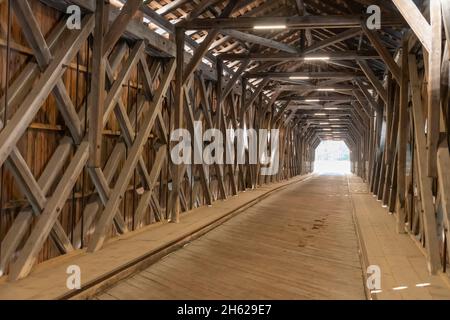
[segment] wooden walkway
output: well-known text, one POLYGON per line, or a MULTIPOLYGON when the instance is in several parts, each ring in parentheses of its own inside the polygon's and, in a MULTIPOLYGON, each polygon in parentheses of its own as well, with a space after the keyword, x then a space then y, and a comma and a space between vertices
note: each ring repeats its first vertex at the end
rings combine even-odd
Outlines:
POLYGON ((427 264, 423 250, 420 245, 410 235, 405 233, 401 234, 396 231, 396 218, 394 214, 389 214, 387 208, 382 207, 381 203, 367 191, 367 186, 359 177, 349 176, 349 187, 359 231, 364 245, 366 265, 379 265, 381 272, 381 290, 377 290, 372 294, 374 299, 385 300, 393 300, 412 299, 429 300, 433 299, 444 300, 450 299, 450 288, 447 274, 430 275, 427 269, 427 264))
POLYGON ((8 281, 7 277, 0 277, 0 300, 7 299, 64 299, 71 298, 84 299, 89 297, 121 279, 157 261, 162 257, 204 234, 213 228, 276 192, 288 186, 310 178, 312 175, 303 175, 287 180, 264 185, 256 189, 245 192, 241 192, 238 196, 230 197, 225 201, 216 201, 210 206, 203 206, 182 214, 181 218, 179 223, 160 222, 152 224, 133 232, 128 233, 110 240, 103 249, 93 253, 87 253, 85 249, 76 251, 44 262, 36 266, 28 277, 17 281, 8 281), (74 265, 80 267, 81 273, 81 290, 72 290, 67 288, 67 268, 74 265))
POLYGON ((363 276, 358 251, 358 243, 352 216, 352 206, 349 194, 347 178, 342 175, 314 176, 306 181, 294 184, 274 194, 179 250, 169 255, 150 267, 116 284, 95 298, 99 299, 365 299, 363 276))

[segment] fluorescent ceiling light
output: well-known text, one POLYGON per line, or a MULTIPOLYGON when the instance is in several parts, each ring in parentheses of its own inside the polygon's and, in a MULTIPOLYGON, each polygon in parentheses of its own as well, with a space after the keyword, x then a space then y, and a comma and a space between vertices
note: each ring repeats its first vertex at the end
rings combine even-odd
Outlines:
POLYGON ((376 293, 380 293, 383 291, 381 290, 372 290, 369 292, 376 294, 376 293))
POLYGON ((429 286, 432 284, 430 283, 419 283, 415 285, 417 286, 415 287, 424 287, 429 286))
POLYGON ((290 76, 289 79, 292 80, 306 80, 311 78, 308 76, 290 76))
POLYGON ((341 119, 334 118, 333 119, 329 119, 329 121, 338 121, 341 119))
POLYGON ((321 100, 319 99, 306 99, 303 101, 308 102, 318 102, 321 100))
POLYGON ((324 128, 321 130, 330 131, 332 130, 329 128, 324 128))
POLYGON ((110 4, 118 8, 122 8, 124 5, 124 4, 117 0, 110 0, 110 4))
POLYGON ((304 59, 305 61, 318 60, 328 60, 331 58, 326 56, 320 57, 320 56, 318 57, 305 57, 304 59))
POLYGON ((319 125, 327 125, 330 123, 326 122, 320 122, 319 125))
POLYGON ((317 89, 317 91, 334 91, 337 89, 331 88, 321 88, 317 89))
POLYGON ((285 29, 287 28, 286 25, 255 25, 253 28, 257 30, 261 30, 274 29, 285 29))
POLYGON ((403 290, 409 288, 406 286, 400 286, 392 288, 392 290, 396 290, 395 291, 399 290, 403 290))
POLYGON ((323 109, 327 110, 338 110, 338 108, 336 107, 327 107, 323 109))
POLYGON ((316 113, 313 115, 318 116, 326 116, 326 114, 324 113, 316 113))

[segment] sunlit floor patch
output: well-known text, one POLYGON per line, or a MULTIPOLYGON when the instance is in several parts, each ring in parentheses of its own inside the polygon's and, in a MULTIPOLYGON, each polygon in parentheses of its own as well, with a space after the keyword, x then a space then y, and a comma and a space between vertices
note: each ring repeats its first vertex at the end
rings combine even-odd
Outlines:
POLYGON ((324 160, 320 161, 315 161, 314 166, 315 166, 314 171, 315 173, 324 174, 346 174, 350 173, 350 163, 349 161, 327 160, 324 160))

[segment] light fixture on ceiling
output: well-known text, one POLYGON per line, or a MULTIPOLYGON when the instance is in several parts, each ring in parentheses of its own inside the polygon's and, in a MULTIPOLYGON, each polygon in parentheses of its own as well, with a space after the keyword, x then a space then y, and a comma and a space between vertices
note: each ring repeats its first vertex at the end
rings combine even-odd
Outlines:
POLYGON ((318 102, 321 100, 319 99, 306 99, 303 101, 308 102, 318 102))
POLYGON ((279 29, 285 29, 288 27, 285 25, 255 25, 253 28, 253 29, 258 30, 262 30, 279 29))
POLYGON ((401 290, 407 289, 409 287, 405 286, 400 286, 392 288, 392 290, 396 291, 401 290))
POLYGON ((377 294, 378 293, 382 293, 382 292, 381 288, 380 290, 376 289, 377 290, 371 290, 370 293, 377 294))
POLYGON ((316 113, 313 115, 318 116, 326 116, 326 114, 324 113, 316 113))
POLYGON ((331 59, 329 58, 331 57, 323 56, 319 56, 315 57, 305 57, 304 60, 307 61, 320 60, 322 61, 331 59))
POLYGON ((417 286, 415 287, 424 287, 429 286, 432 284, 430 283, 419 283, 415 285, 417 286))
POLYGON ((338 110, 338 108, 336 107, 327 107, 323 109, 327 110, 338 110))
POLYGON ((329 128, 324 128, 321 130, 330 131, 332 130, 329 128))
POLYGON ((327 122, 320 122, 319 125, 329 125, 329 123, 327 122))
POLYGON ((118 0, 110 0, 110 4, 115 7, 118 8, 122 9, 121 8, 125 5, 123 3, 118 0))
POLYGON ((333 119, 329 119, 329 121, 338 121, 341 119, 335 118, 331 118, 333 119))
POLYGON ((311 78, 308 76, 290 76, 289 79, 292 80, 307 80, 311 78))
POLYGON ((317 91, 325 91, 323 92, 330 91, 334 91, 337 89, 333 88, 318 88, 317 91))

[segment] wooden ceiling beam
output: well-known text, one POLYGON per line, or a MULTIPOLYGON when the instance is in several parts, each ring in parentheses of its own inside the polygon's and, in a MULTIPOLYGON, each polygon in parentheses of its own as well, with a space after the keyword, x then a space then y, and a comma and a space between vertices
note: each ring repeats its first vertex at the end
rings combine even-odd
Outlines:
POLYGON ((389 70, 392 74, 397 83, 401 83, 401 75, 400 68, 382 42, 380 38, 377 33, 372 30, 370 30, 364 25, 362 25, 363 30, 366 35, 385 63, 387 65, 389 70))
POLYGON ((395 11, 395 7, 392 3, 392 1, 387 0, 351 0, 353 1, 361 4, 365 7, 372 5, 376 5, 380 7, 383 10, 387 12, 390 12, 395 11))
POLYGON ((372 84, 378 93, 385 103, 388 103, 387 94, 387 92, 380 81, 375 75, 369 66, 366 61, 361 60, 357 60, 358 64, 368 79, 372 84))
POLYGON ((350 115, 350 108, 346 109, 332 110, 324 110, 326 109, 320 110, 306 110, 301 113, 301 117, 305 119, 311 119, 311 117, 314 117, 320 119, 324 121, 328 120, 328 118, 333 117, 349 117, 350 115), (316 115, 318 113, 325 114, 321 116, 316 115))
POLYGON ((186 18, 186 20, 191 20, 196 18, 202 14, 208 7, 215 4, 222 0, 202 0, 198 5, 194 6, 194 9, 190 12, 186 18))
MULTIPOLYGON (((315 38, 316 38, 316 43, 321 43, 319 42, 325 41, 331 37, 335 36, 334 32, 331 35, 327 33, 322 32, 325 31, 329 31, 325 29, 313 29, 313 33, 315 38)), ((326 49, 332 49, 336 51, 344 51, 349 50, 347 44, 340 42, 336 42, 327 47, 323 48, 326 49)), ((351 28, 347 30, 360 30, 356 28, 355 28, 351 28)))
MULTIPOLYGON (((240 18, 243 17, 250 17, 260 15, 265 12, 265 11, 273 8, 274 7, 278 6, 279 4, 274 1, 267 1, 247 12, 241 16, 239 16, 240 18)), ((237 6, 233 13, 234 13, 238 10, 240 10, 239 8, 241 4, 241 2, 244 2, 245 0, 243 1, 241 0, 237 6)))
POLYGON ((256 35, 243 32, 235 30, 224 30, 220 33, 243 41, 252 43, 260 45, 278 50, 290 53, 297 53, 298 51, 294 48, 284 43, 262 37, 256 35))
MULTIPOLYGON (((203 57, 207 53, 210 46, 216 38, 219 32, 217 28, 209 31, 207 36, 195 51, 191 60, 186 67, 183 77, 183 84, 187 84, 186 83, 190 76, 197 68, 201 62, 203 57)), ((228 16, 236 5, 238 0, 231 0, 224 9, 219 17, 224 18, 228 16)))
POLYGON ((299 53, 295 54, 291 53, 257 53, 239 54, 227 53, 219 55, 218 57, 223 60, 245 60, 249 59, 255 61, 305 61, 305 58, 316 58, 327 57, 327 60, 350 60, 363 59, 361 60, 370 59, 381 59, 378 53, 374 51, 347 51, 345 52, 328 52, 306 53, 299 53))
MULTIPOLYGON (((298 30, 283 30, 283 31, 273 34, 268 34, 267 37, 268 38, 272 40, 276 41, 295 48, 295 42, 299 40, 298 30)), ((261 50, 254 50, 251 52, 259 52, 263 53, 274 52, 269 48, 265 48, 261 50)), ((300 52, 296 48, 296 53, 300 52)))
POLYGON ((175 0, 169 3, 157 10, 156 9, 156 13, 163 16, 177 9, 183 5, 192 0, 175 0))
POLYGON ((321 41, 314 44, 314 45, 310 46, 305 49, 305 53, 309 53, 317 50, 322 49, 335 44, 354 37, 360 35, 362 31, 359 29, 354 29, 352 28, 337 34, 321 41))
POLYGON ((251 71, 257 73, 255 72, 260 72, 273 67, 283 64, 285 62, 267 62, 265 63, 259 64, 259 65, 251 69, 251 71))
MULTIPOLYGON (((321 105, 314 105, 296 104, 292 104, 290 108, 291 109, 300 110, 304 110, 301 112, 312 111, 316 112, 328 111, 321 105)), ((343 107, 345 108, 341 108, 341 110, 345 111, 349 112, 347 111, 351 110, 351 107, 343 107)))
POLYGON ((297 10, 298 15, 301 16, 305 15, 305 5, 304 0, 295 0, 295 2, 297 10))
POLYGON ((269 78, 264 78, 258 86, 254 91, 249 99, 245 101, 246 106, 245 109, 244 113, 247 111, 256 100, 270 80, 269 78))
POLYGON ((343 101, 348 102, 355 101, 354 97, 339 95, 330 95, 328 96, 316 96, 312 97, 308 96, 309 97, 297 96, 292 96, 280 98, 277 100, 282 101, 288 101, 297 102, 295 101, 307 102, 313 100, 317 100, 317 102, 334 101, 343 101))
MULTIPOLYGON (((231 16, 240 10, 241 10, 246 7, 257 1, 258 0, 241 0, 236 6, 233 10, 230 16, 231 16)), ((255 9, 261 7, 259 6, 255 8, 254 9, 249 11, 248 13, 252 12, 255 9)))
POLYGON ((351 85, 321 85, 323 86, 317 85, 311 85, 305 84, 307 85, 300 84, 302 85, 278 85, 275 89, 275 90, 284 91, 307 91, 312 90, 312 91, 333 89, 337 91, 342 90, 353 90, 355 87, 351 85))
MULTIPOLYGON (((183 21, 179 22, 179 26, 188 30, 229 29, 244 30, 253 29, 255 25, 284 25, 290 29, 325 28, 360 28, 365 21, 360 15, 341 15, 337 16, 333 15, 313 16, 307 16, 279 17, 253 17, 231 18, 201 19, 194 19, 190 21, 183 21)), ((394 26, 401 27, 406 24, 401 18, 388 16, 384 16, 382 22, 382 26, 394 26)))
POLYGON ((294 77, 307 77, 310 79, 325 79, 338 78, 351 79, 355 77, 363 76, 362 73, 338 72, 260 72, 256 73, 250 72, 245 75, 246 78, 263 78, 267 77, 272 78, 281 78, 279 79, 294 77))
POLYGON ((232 90, 237 81, 245 70, 249 64, 250 61, 248 60, 244 60, 241 64, 238 69, 234 74, 230 80, 222 90, 223 90, 222 95, 222 100, 226 100, 225 99, 232 90))
POLYGON ((183 84, 185 84, 194 71, 195 71, 202 61, 202 59, 207 52, 211 44, 216 38, 218 34, 218 30, 211 30, 208 34, 207 36, 197 49, 195 51, 190 61, 186 67, 186 69, 185 73, 183 77, 183 84))
POLYGON ((345 125, 351 122, 351 118, 350 120, 349 117, 345 116, 339 117, 341 116, 337 116, 334 118, 330 118, 332 119, 336 119, 335 121, 331 121, 327 118, 323 119, 316 117, 306 120, 308 121, 312 124, 317 125, 315 124, 323 125, 323 126, 336 124, 337 125, 345 125), (325 122, 328 124, 321 124, 319 123, 324 123, 325 122))
POLYGON ((429 53, 431 49, 431 40, 433 36, 431 32, 431 27, 430 25, 412 0, 393 0, 393 2, 396 7, 400 12, 419 40, 429 53))
POLYGON ((372 107, 376 112, 382 114, 383 112, 383 108, 380 104, 376 102, 374 98, 369 92, 367 89, 359 79, 355 79, 355 81, 361 91, 361 92, 358 90, 354 90, 354 95, 358 100, 361 105, 366 105, 365 100, 366 99, 372 107), (364 100, 363 95, 366 98, 364 100), (363 96, 361 94, 362 91, 363 96))
POLYGON ((226 42, 231 40, 232 38, 228 36, 225 36, 215 41, 210 45, 209 50, 212 50, 222 45, 226 42))
POLYGON ((108 31, 104 37, 103 52, 103 56, 107 55, 125 31, 129 22, 131 21, 134 15, 138 10, 142 3, 142 0, 128 0, 122 8, 119 14, 111 25, 108 31))
POLYGON ((342 61, 336 60, 330 60, 329 63, 337 66, 351 69, 355 70, 359 70, 358 66, 351 62, 342 61))

